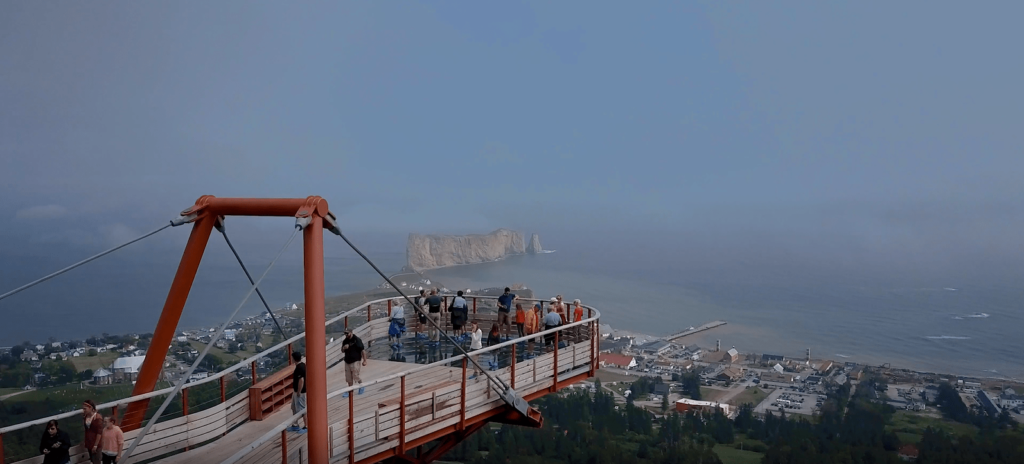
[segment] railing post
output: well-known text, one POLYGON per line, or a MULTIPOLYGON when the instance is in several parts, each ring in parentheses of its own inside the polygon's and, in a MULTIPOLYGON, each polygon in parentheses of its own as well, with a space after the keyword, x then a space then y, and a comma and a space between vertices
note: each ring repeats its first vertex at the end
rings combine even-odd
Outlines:
MULTIPOLYGON (((120 423, 117 421, 118 407, 116 404, 111 408, 111 415, 115 420, 115 424, 120 423)), ((0 463, 4 463, 2 459, 0 459, 0 463)))
POLYGON ((554 337, 554 350, 553 369, 554 373, 553 384, 550 392, 557 392, 558 388, 557 384, 558 384, 557 376, 558 372, 559 331, 556 330, 554 337))
POLYGON ((287 355, 288 365, 292 365, 293 364, 292 353, 292 345, 290 342, 287 346, 287 355))
POLYGON ((188 388, 184 388, 181 390, 182 406, 182 412, 183 416, 188 416, 188 388))
POLYGON ((511 388, 515 390, 516 374, 516 369, 515 371, 516 363, 516 344, 512 344, 511 347, 511 388))
POLYGON ((400 401, 400 414, 398 454, 401 456, 405 456, 406 428, 405 426, 406 422, 406 400, 405 396, 406 388, 406 376, 402 374, 401 378, 400 401))
POLYGON ((287 438, 287 430, 281 430, 281 443, 282 457, 281 464, 288 464, 287 438))
POLYGON ((476 314, 477 312, 477 298, 475 297, 472 298, 473 303, 473 307, 472 308, 473 314, 476 314))
POLYGON ((350 464, 355 464, 354 449, 354 398, 357 390, 351 390, 349 393, 348 436, 349 460, 350 464))
POLYGON ((256 385, 257 381, 257 372, 256 361, 252 361, 251 363, 252 385, 256 385))
POLYGON ((387 314, 388 318, 390 318, 392 313, 392 300, 389 299, 387 302, 387 314))
POLYGON ((460 394, 461 398, 460 416, 459 425, 459 430, 465 430, 466 401, 467 367, 467 358, 463 356, 462 363, 462 371, 461 390, 460 394))
POLYGON ((220 393, 220 403, 224 403, 226 399, 225 377, 221 376, 219 379, 220 393))
POLYGON ((368 303, 366 306, 367 312, 367 322, 369 322, 372 318, 371 308, 372 304, 368 303))
POLYGON ((0 434, 0 463, 4 463, 5 461, 4 449, 3 442, 3 434, 0 434))
POLYGON ((344 318, 344 328, 347 329, 348 327, 348 318, 347 314, 344 318))
POLYGON ((595 337, 595 332, 594 328, 596 324, 593 320, 589 323, 590 337, 590 376, 593 377, 595 369, 595 348, 597 337, 595 337))

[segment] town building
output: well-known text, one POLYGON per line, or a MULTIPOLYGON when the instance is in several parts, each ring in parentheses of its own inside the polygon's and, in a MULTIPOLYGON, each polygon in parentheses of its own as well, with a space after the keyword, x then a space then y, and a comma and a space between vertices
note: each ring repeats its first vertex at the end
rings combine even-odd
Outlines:
POLYGON ((656 355, 663 355, 670 351, 676 347, 673 343, 663 340, 655 340, 639 347, 639 349, 642 353, 656 355))
POLYGON ((743 374, 741 369, 733 367, 727 367, 717 374, 715 377, 716 380, 727 381, 735 381, 741 378, 743 374))
POLYGON ((631 356, 609 353, 601 353, 599 357, 599 363, 602 367, 607 366, 617 367, 623 369, 630 369, 637 366, 637 362, 635 358, 631 356))
POLYGON ((766 354, 762 354, 761 363, 768 365, 778 364, 785 361, 785 356, 769 354, 765 353, 766 354))
POLYGON ((113 378, 113 374, 109 371, 105 369, 101 368, 93 373, 93 383, 96 385, 111 385, 113 378))
POLYGON ((120 357, 114 361, 111 367, 115 382, 132 382, 136 380, 145 357, 143 356, 120 357))
POLYGON ((1016 394, 1015 390, 1011 388, 1007 388, 999 395, 998 400, 1000 407, 1012 409, 1024 404, 1024 395, 1020 395, 1016 394))
POLYGON ((726 416, 730 416, 730 407, 728 404, 706 401, 702 401, 685 398, 675 401, 675 408, 677 412, 697 411, 703 413, 713 413, 717 410, 721 410, 726 416))

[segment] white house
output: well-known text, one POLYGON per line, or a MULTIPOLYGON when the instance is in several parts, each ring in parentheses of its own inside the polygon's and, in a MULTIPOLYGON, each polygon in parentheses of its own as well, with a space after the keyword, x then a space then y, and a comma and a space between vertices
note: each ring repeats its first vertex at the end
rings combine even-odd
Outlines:
POLYGON ((107 385, 111 384, 113 376, 111 372, 105 369, 101 368, 93 373, 93 381, 95 385, 107 385))
POLYGON ((145 356, 132 356, 128 357, 117 358, 112 365, 112 369, 116 380, 125 381, 134 381, 137 377, 142 364, 145 359, 145 356))
POLYGON ((226 329, 223 333, 223 337, 224 339, 234 341, 236 336, 237 330, 233 329, 226 329))
POLYGON ((610 353, 601 353, 599 357, 599 364, 603 366, 608 365, 624 369, 630 369, 636 367, 637 363, 634 357, 630 356, 610 353))

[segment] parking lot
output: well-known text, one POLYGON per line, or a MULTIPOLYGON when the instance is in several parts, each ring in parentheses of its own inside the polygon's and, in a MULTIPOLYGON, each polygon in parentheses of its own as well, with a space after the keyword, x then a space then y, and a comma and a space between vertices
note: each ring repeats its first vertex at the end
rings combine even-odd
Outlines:
POLYGON ((754 409, 756 413, 763 413, 770 411, 777 414, 781 408, 788 414, 799 414, 811 416, 817 408, 820 401, 824 401, 824 395, 820 395, 815 393, 801 393, 797 391, 782 389, 776 389, 763 401, 754 409))

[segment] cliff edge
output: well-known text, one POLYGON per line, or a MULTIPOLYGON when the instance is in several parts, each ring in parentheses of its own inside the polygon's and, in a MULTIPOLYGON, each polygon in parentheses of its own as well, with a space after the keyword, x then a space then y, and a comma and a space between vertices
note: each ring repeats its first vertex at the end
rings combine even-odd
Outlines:
POLYGON ((499 229, 486 235, 428 235, 410 234, 407 246, 407 262, 409 268, 418 271, 464 264, 472 264, 496 261, 511 255, 524 254, 526 250, 522 233, 505 229, 499 229))

